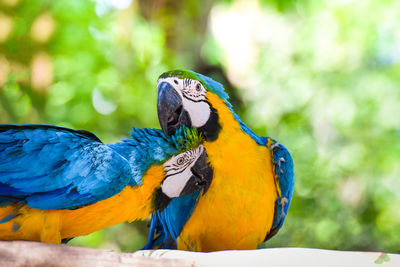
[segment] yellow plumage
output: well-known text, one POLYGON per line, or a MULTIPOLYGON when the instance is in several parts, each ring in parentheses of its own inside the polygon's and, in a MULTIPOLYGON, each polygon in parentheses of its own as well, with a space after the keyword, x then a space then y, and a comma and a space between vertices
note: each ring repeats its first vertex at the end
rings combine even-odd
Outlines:
POLYGON ((221 99, 211 92, 207 92, 207 97, 214 108, 218 110, 219 122, 222 128, 216 140, 211 142, 203 142, 214 171, 214 176, 210 187, 205 195, 201 196, 191 217, 184 227, 178 239, 178 249, 200 251, 210 251, 232 249, 254 249, 262 242, 272 226, 274 214, 274 208, 277 195, 270 153, 266 147, 258 145, 252 138, 241 130, 238 122, 234 118, 232 113, 221 99))
POLYGON ((31 208, 25 205, 14 205, 0 208, 0 219, 17 211, 18 216, 6 223, 0 224, 0 240, 25 240, 40 241, 50 243, 61 243, 62 239, 75 237, 89 234, 109 226, 128 221, 132 221, 148 217, 153 211, 153 194, 160 185, 165 175, 163 166, 151 166, 143 177, 143 185, 134 187, 128 186, 118 194, 112 197, 78 209, 72 210, 42 210, 31 208))

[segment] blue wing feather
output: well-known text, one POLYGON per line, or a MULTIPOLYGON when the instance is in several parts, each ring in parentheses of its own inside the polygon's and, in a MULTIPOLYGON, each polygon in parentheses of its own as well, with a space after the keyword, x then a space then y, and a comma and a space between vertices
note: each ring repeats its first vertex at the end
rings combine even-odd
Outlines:
POLYGON ((270 150, 273 158, 274 173, 275 173, 277 180, 277 185, 279 187, 281 194, 279 194, 275 203, 275 210, 272 228, 266 236, 265 240, 269 239, 277 233, 282 226, 290 206, 294 188, 294 167, 293 160, 291 156, 289 151, 282 145, 278 143, 274 140, 267 137, 261 137, 270 150), (268 140, 273 141, 268 143, 268 140))
POLYGON ((105 145, 94 135, 85 131, 77 131, 65 128, 47 125, 0 125, 0 205, 7 205, 14 202, 22 203, 38 209, 66 209, 75 208, 108 198, 120 192, 129 183, 131 176, 131 169, 126 159, 109 147, 105 145))

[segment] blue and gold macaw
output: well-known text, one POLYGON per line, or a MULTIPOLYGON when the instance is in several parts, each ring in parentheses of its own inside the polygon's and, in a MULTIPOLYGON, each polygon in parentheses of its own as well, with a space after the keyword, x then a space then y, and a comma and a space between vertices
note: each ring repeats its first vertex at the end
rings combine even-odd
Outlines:
POLYGON ((290 205, 294 187, 294 175, 293 162, 290 154, 286 148, 269 137, 259 137, 244 124, 233 110, 223 86, 210 78, 191 71, 177 70, 164 73, 159 77, 157 85, 158 91, 157 109, 161 127, 166 135, 172 135, 183 125, 197 129, 205 138, 203 145, 207 152, 209 162, 213 170, 214 176, 207 192, 192 194, 175 198, 170 203, 166 209, 156 212, 152 218, 148 243, 145 248, 152 248, 156 246, 172 247, 176 245, 178 249, 198 251, 209 251, 233 249, 253 249, 276 234, 282 226, 290 205))
POLYGON ((0 240, 29 240, 53 243, 60 243, 77 236, 86 235, 105 227, 126 221, 145 219, 155 211, 166 209, 172 198, 195 193, 203 189, 207 190, 213 175, 212 171, 207 162, 207 155, 201 143, 201 137, 194 131, 183 128, 177 131, 176 135, 165 136, 161 130, 151 129, 134 129, 131 133, 131 138, 115 144, 105 145, 93 133, 46 125, 0 125, 0 240))

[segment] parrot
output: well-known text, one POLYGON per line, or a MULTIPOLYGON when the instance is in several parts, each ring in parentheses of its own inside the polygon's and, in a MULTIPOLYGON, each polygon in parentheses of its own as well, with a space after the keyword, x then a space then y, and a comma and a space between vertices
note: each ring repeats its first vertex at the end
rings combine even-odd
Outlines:
POLYGON ((208 190, 174 198, 164 210, 156 211, 151 220, 148 242, 144 248, 149 249, 157 247, 205 252, 223 250, 233 250, 254 249, 275 235, 281 228, 288 212, 294 189, 294 164, 290 153, 286 147, 269 137, 259 137, 241 120, 228 101, 229 97, 221 84, 211 78, 189 70, 174 70, 163 73, 157 80, 157 109, 160 125, 166 136, 172 135, 182 126, 198 130, 204 139, 203 145, 207 152, 209 163, 213 171, 213 178, 208 190))
POLYGON ((165 210, 172 198, 194 194, 198 191, 207 190, 213 176, 212 170, 208 163, 206 151, 201 143, 201 137, 197 132, 184 127, 178 130, 175 135, 165 136, 161 129, 133 128, 130 139, 123 139, 118 143, 106 145, 93 133, 82 130, 76 130, 50 125, 0 125, 0 240, 26 240, 60 244, 65 243, 76 236, 86 235, 106 227, 127 221, 141 220, 150 216, 157 210, 165 210))

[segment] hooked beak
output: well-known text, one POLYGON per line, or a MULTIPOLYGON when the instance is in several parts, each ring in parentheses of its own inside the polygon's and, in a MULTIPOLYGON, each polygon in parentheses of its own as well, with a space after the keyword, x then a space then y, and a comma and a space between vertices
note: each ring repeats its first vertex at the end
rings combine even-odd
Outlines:
POLYGON ((165 135, 168 136, 173 135, 183 124, 189 128, 191 127, 191 121, 188 113, 183 107, 183 102, 181 97, 171 85, 167 82, 162 82, 158 87, 157 108, 158 116, 161 127, 165 135))
POLYGON ((206 193, 211 183, 213 176, 213 170, 207 161, 207 155, 204 149, 201 155, 191 169, 192 174, 193 174, 186 184, 182 191, 179 195, 185 195, 193 193, 204 187, 203 195, 206 193))

